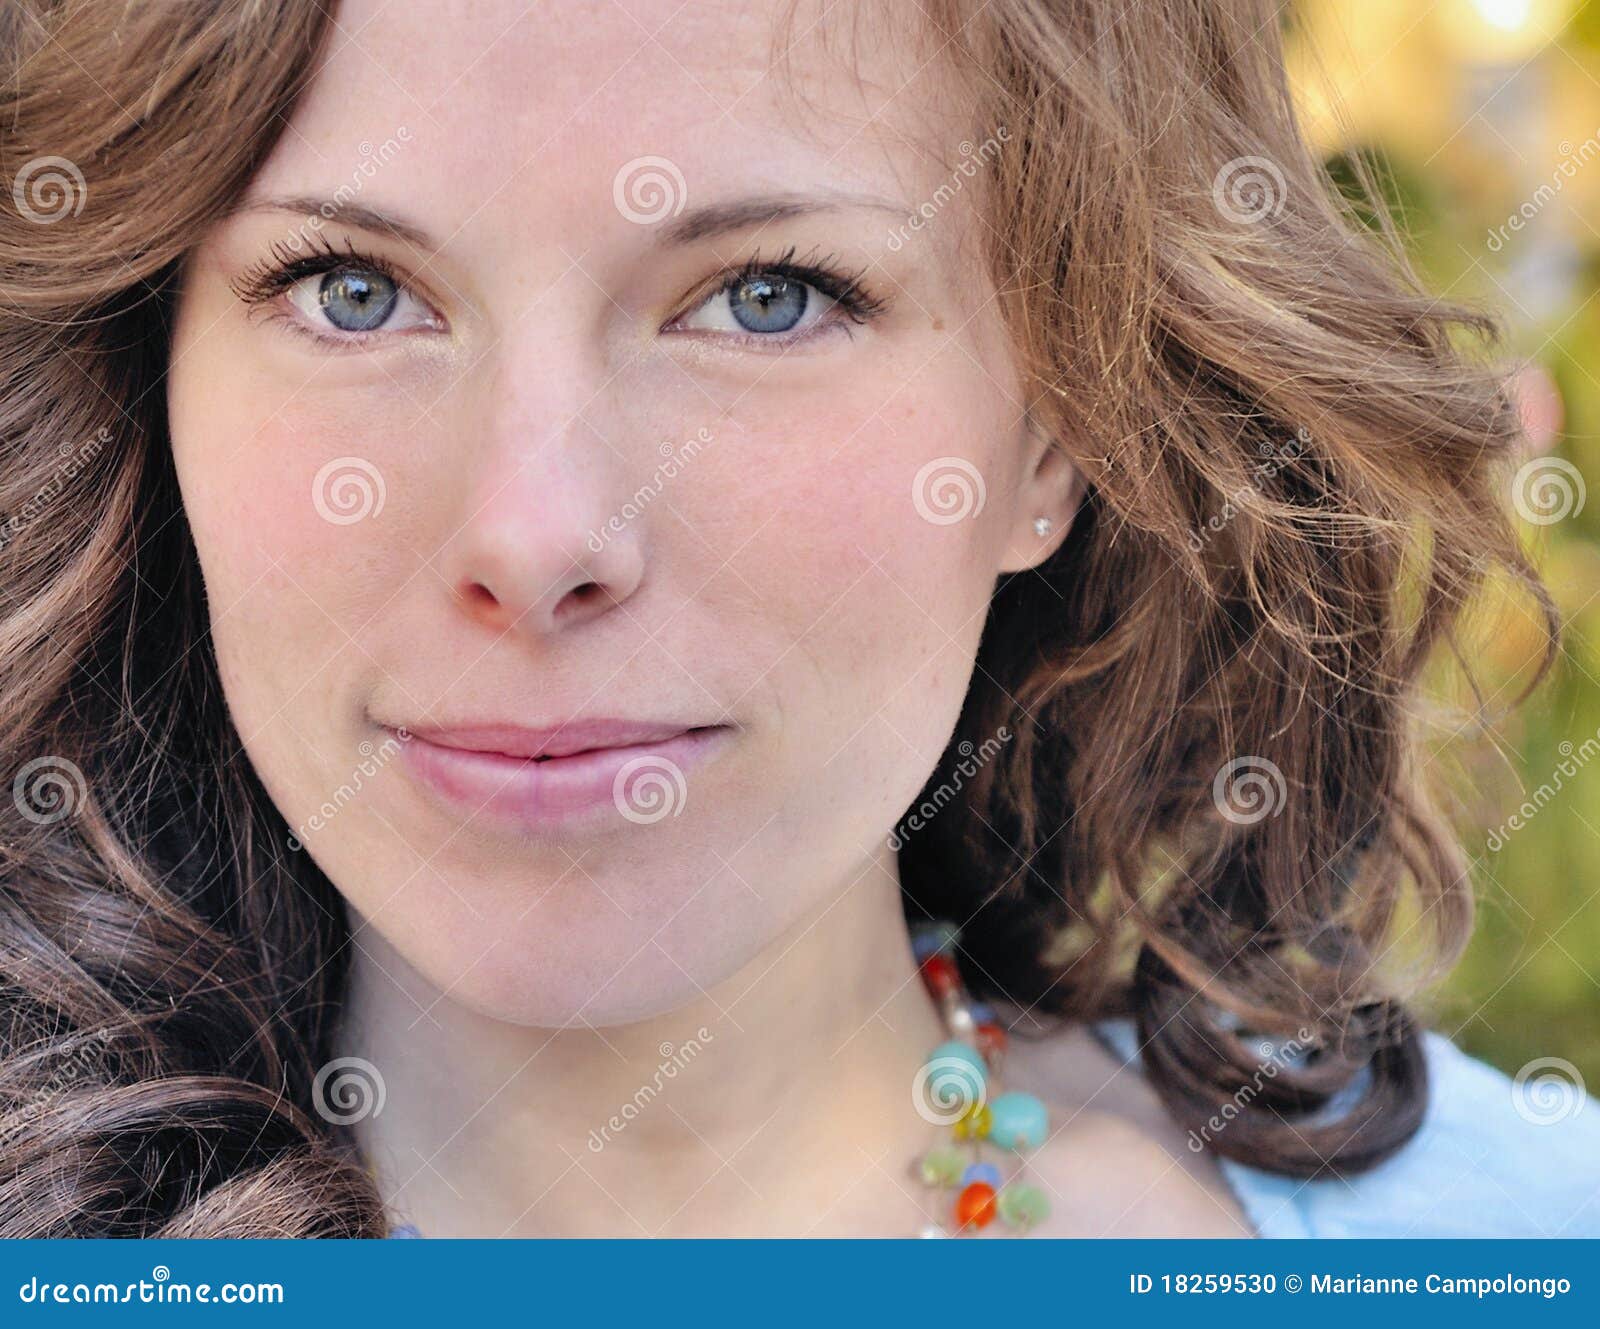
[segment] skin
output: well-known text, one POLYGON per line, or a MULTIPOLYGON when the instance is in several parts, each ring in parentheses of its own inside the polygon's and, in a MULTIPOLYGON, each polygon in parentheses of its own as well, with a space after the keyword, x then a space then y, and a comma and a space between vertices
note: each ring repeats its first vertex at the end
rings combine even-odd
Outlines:
MULTIPOLYGON (((378 1068, 387 1102, 356 1129, 393 1205, 430 1235, 915 1232, 920 1198, 903 1165, 935 1136, 911 1111, 906 1087, 940 1032, 905 938, 890 832, 930 774, 957 720, 996 576, 1037 565, 1066 537, 1082 486, 1076 470, 1029 425, 1016 366, 980 263, 969 189, 896 247, 889 236, 950 177, 958 142, 981 140, 948 104, 937 67, 887 41, 864 42, 852 63, 802 16, 790 83, 764 63, 779 5, 396 5, 344 4, 331 53, 239 208, 203 238, 186 265, 168 385, 173 455, 204 578, 225 694, 248 757, 288 823, 349 904, 356 956, 339 1049, 378 1068), (485 717, 541 726, 598 714, 732 725, 729 742, 689 775, 680 814, 644 825, 610 814, 534 834, 441 806, 395 759, 356 775, 393 726, 485 717), (394 266, 415 294, 390 326, 341 345, 312 297, 245 305, 232 287, 298 233, 357 248, 394 266), (725 269, 793 247, 800 258, 835 256, 886 308, 860 326, 825 313, 807 337, 741 335, 725 295, 695 309, 725 269), (667 225, 699 207, 774 192, 812 204, 841 193, 878 198, 665 244, 667 225), (682 174, 685 211, 654 222, 624 215, 612 186, 627 162, 662 156, 682 174), (961 521, 930 521, 914 495, 919 470, 954 457, 983 477, 985 502, 961 521), (703 1027, 695 1067, 598 1151, 590 1137, 703 1027), (358 203, 418 230, 414 239, 271 202, 330 197, 359 179, 358 203), (354 457, 384 501, 357 521, 329 520, 340 499, 319 472, 354 457), (697 436, 708 441, 670 478, 657 482, 663 454, 697 436), (355 784, 360 791, 315 826, 319 808, 355 784), (367 175, 359 167, 388 140, 399 148, 367 175), (644 486, 661 492, 608 529, 644 486)), ((1078 1102, 1040 1162, 1063 1222, 1122 1233, 1148 1213, 1210 1235, 1232 1201, 1152 1129, 1086 1103, 1116 1078, 1104 1056, 1075 1034, 1052 1057, 1046 1079, 1068 1067, 1078 1102), (1065 1174, 1095 1159, 1111 1199, 1069 1201, 1065 1174)))

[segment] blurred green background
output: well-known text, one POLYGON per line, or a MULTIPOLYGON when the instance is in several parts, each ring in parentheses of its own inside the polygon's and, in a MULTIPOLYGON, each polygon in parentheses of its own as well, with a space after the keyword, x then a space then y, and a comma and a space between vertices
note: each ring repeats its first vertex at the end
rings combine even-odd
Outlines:
MULTIPOLYGON (((1600 1096, 1600 299, 1600 0, 1298 0, 1290 16, 1289 55, 1307 130, 1337 168, 1357 153, 1374 167, 1425 279, 1448 298, 1495 307, 1507 332, 1503 351, 1526 366, 1517 374, 1531 446, 1511 494, 1525 538, 1560 608, 1566 635, 1560 664, 1524 707, 1496 725, 1490 739, 1476 737, 1470 694, 1459 690, 1434 720, 1436 760, 1474 866, 1478 913, 1474 940, 1451 977, 1422 1004, 1429 1022, 1511 1075, 1540 1057, 1572 1063, 1591 1094, 1600 1096)), ((1471 639, 1487 700, 1504 704, 1525 685, 1540 644, 1528 610, 1510 601, 1485 612, 1471 639)))

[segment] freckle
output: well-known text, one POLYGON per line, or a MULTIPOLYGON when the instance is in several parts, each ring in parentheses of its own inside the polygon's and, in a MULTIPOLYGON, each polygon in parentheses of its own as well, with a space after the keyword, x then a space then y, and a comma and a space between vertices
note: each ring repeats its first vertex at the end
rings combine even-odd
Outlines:
POLYGON ((943 330, 944 326, 944 323, 942 319, 937 316, 933 318, 932 325, 932 330, 937 331, 943 330))

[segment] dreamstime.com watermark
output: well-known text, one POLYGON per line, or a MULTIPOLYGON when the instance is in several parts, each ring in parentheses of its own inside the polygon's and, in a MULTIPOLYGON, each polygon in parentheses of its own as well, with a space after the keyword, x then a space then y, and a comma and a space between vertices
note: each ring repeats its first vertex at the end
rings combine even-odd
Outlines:
POLYGON ((660 1043, 658 1050, 661 1059, 650 1081, 642 1085, 599 1130, 591 1130, 588 1143, 591 1152, 598 1154, 613 1137, 620 1134, 633 1121, 663 1092, 663 1082, 675 1080, 680 1071, 685 1070, 714 1038, 708 1029, 701 1025, 693 1037, 677 1047, 668 1042, 660 1043))
POLYGON ((187 1283, 172 1280, 168 1265, 153 1266, 150 1277, 134 1283, 41 1282, 36 1274, 19 1286, 19 1300, 25 1304, 90 1304, 121 1305, 137 1303, 169 1305, 204 1304, 285 1304, 284 1286, 280 1283, 187 1283))
POLYGON ((1584 1080, 1578 1068, 1571 1062, 1558 1057, 1539 1057, 1523 1065, 1513 1079, 1511 1089, 1513 1108, 1522 1119, 1536 1126, 1552 1126, 1577 1116, 1588 1102, 1584 1080))
POLYGON ((379 1069, 371 1061, 355 1056, 342 1056, 325 1063, 315 1074, 312 1089, 313 1105, 319 1116, 336 1125, 350 1125, 381 1113, 386 1101, 386 1083, 379 1069))
POLYGON ((288 838, 289 847, 296 851, 303 848, 310 835, 321 830, 349 803, 359 795, 367 782, 377 775, 412 736, 406 727, 400 726, 376 748, 370 740, 364 740, 357 746, 363 760, 356 766, 347 780, 311 815, 288 838))
POLYGON ((920 231, 940 213, 956 195, 962 192, 964 181, 975 176, 980 167, 990 164, 999 154, 1001 145, 1009 141, 1009 129, 1002 124, 976 148, 970 140, 960 141, 959 151, 963 159, 951 172, 948 181, 940 185, 903 224, 889 233, 887 248, 894 253, 904 247, 910 232, 920 231))
POLYGON ((61 1041, 18 1058, 19 1063, 24 1059, 43 1074, 36 1083, 30 1078, 30 1089, 25 1099, 12 1109, 0 1114, 0 1147, 30 1125, 39 1114, 53 1108, 57 1092, 80 1083, 89 1076, 104 1072, 110 1049, 119 1036, 114 1029, 98 1029, 69 1036, 61 1041))
POLYGON ((330 197, 322 202, 317 211, 289 233, 288 248, 295 252, 310 246, 312 234, 319 233, 325 224, 332 220, 360 194, 365 182, 375 176, 379 168, 387 164, 400 150, 400 145, 411 141, 410 129, 402 124, 391 137, 387 138, 375 148, 369 140, 363 140, 358 146, 358 152, 362 159, 352 172, 350 179, 336 188, 330 197))
POLYGON ((634 224, 648 225, 682 213, 687 202, 688 190, 682 171, 670 159, 652 155, 632 159, 618 168, 613 180, 613 201, 620 215, 634 224))
POLYGON ((596 531, 589 531, 586 543, 591 551, 597 553, 603 549, 607 540, 619 533, 662 493, 667 482, 679 476, 684 463, 696 456, 713 439, 708 429, 703 426, 680 448, 675 448, 671 441, 663 441, 658 448, 665 459, 655 468, 649 481, 638 488, 628 501, 596 531))
POLYGON ((1510 233, 1517 233, 1562 191, 1566 182, 1574 177, 1581 167, 1600 155, 1600 127, 1595 133, 1583 141, 1575 151, 1567 139, 1558 144, 1558 154, 1561 159, 1548 180, 1540 185, 1528 199, 1499 226, 1488 231, 1487 248, 1497 254, 1506 244, 1510 233))
POLYGON ((1301 1026, 1294 1037, 1279 1044, 1263 1043, 1259 1049, 1262 1059, 1249 1081, 1239 1087, 1234 1093, 1200 1129, 1188 1131, 1188 1147, 1195 1153, 1201 1152, 1211 1140, 1220 1135, 1261 1092, 1264 1082, 1274 1080, 1288 1060, 1304 1051, 1311 1045, 1315 1034, 1301 1026))
POLYGON ((628 760, 615 774, 612 791, 614 807, 625 819, 637 825, 647 825, 682 814, 687 800, 687 782, 681 767, 667 758, 652 753, 628 760))
POLYGON ((73 817, 88 801, 88 785, 82 770, 68 758, 50 754, 30 759, 14 775, 12 789, 14 805, 24 819, 36 825, 49 825, 73 817))
POLYGON ((88 190, 83 173, 73 161, 57 155, 48 155, 31 159, 18 170, 12 182, 12 200, 20 215, 34 225, 50 225, 67 217, 81 214, 87 200, 88 190))
POLYGON ((983 509, 986 499, 986 487, 982 474, 974 464, 961 457, 947 456, 933 459, 920 467, 912 481, 912 500, 914 508, 922 519, 934 525, 951 525, 968 518, 975 518, 983 509))
POLYGON ((1521 466, 1512 481, 1512 504, 1523 519, 1535 525, 1552 525, 1581 513, 1586 501, 1586 485, 1582 474, 1574 464, 1561 457, 1543 456, 1533 458, 1521 466))
POLYGON ((1530 797, 1524 800, 1521 806, 1487 836, 1486 846, 1489 851, 1498 852, 1515 832, 1520 830, 1563 790, 1566 781, 1576 776, 1600 751, 1600 729, 1595 736, 1587 738, 1577 745, 1568 740, 1562 741, 1557 747, 1563 759, 1556 767, 1551 778, 1540 784, 1530 797))
POLYGON ((923 828, 961 792, 966 781, 971 779, 1014 737, 1007 726, 999 726, 995 734, 976 747, 970 740, 964 740, 956 747, 961 759, 955 763, 952 778, 943 782, 927 797, 903 817, 887 839, 890 850, 898 851, 904 846, 907 836, 923 828))
POLYGON ((109 426, 102 426, 95 436, 76 446, 66 442, 58 446, 58 454, 62 459, 62 463, 43 486, 15 512, 7 515, 0 525, 0 549, 4 548, 21 530, 47 510, 69 481, 75 477, 87 462, 96 456, 110 439, 109 426))
POLYGON ((1251 225, 1277 217, 1283 210, 1287 197, 1287 183, 1283 170, 1271 159, 1257 154, 1234 158, 1223 164, 1214 175, 1212 187, 1213 202, 1219 213, 1230 221, 1244 225, 1251 225))
POLYGON ((382 474, 373 463, 357 456, 344 456, 330 460, 321 467, 312 481, 311 495, 314 508, 322 519, 334 525, 350 525, 381 514, 386 500, 386 487, 382 474))
POLYGON ((1246 755, 1231 760, 1217 771, 1212 786, 1213 804, 1223 817, 1236 825, 1251 825, 1281 813, 1287 802, 1287 781, 1280 768, 1269 759, 1253 755, 1246 755))
POLYGON ((1268 441, 1263 441, 1258 448, 1265 459, 1253 467, 1248 482, 1227 496, 1219 512, 1206 520, 1199 529, 1190 533, 1188 543, 1192 552, 1197 552, 1210 542, 1212 536, 1226 527, 1240 511, 1239 501, 1252 492, 1260 493, 1264 482, 1276 476, 1285 464, 1302 456, 1312 440, 1308 430, 1302 425, 1293 437, 1279 447, 1268 441))

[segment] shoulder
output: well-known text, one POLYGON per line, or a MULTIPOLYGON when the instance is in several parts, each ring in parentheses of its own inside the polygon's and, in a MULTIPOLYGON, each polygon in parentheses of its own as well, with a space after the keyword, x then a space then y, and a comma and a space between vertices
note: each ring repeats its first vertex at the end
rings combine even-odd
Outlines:
MULTIPOLYGON (((1464 1052, 1443 1034, 1427 1030, 1423 1036, 1430 1095, 1421 1127, 1409 1142, 1382 1164, 1356 1176, 1307 1182, 1219 1158, 1222 1173, 1263 1237, 1600 1237, 1600 1105, 1587 1095, 1577 1068, 1556 1059, 1533 1060, 1514 1078, 1464 1052)), ((1136 1039, 1131 1020, 1107 1020, 1094 1026, 1131 1069, 1138 1066, 1136 1039)))
POLYGON ((1124 1068, 1092 1034, 1079 1027, 1039 1040, 1015 1040, 1006 1060, 1005 1085, 1034 1093, 1051 1107, 1052 1131, 1045 1145, 1029 1157, 1029 1169, 1053 1200, 1051 1216, 1035 1235, 1055 1237, 1250 1237, 1250 1222, 1213 1158, 1185 1149, 1182 1134, 1160 1106, 1159 1100, 1135 1070, 1124 1068))

